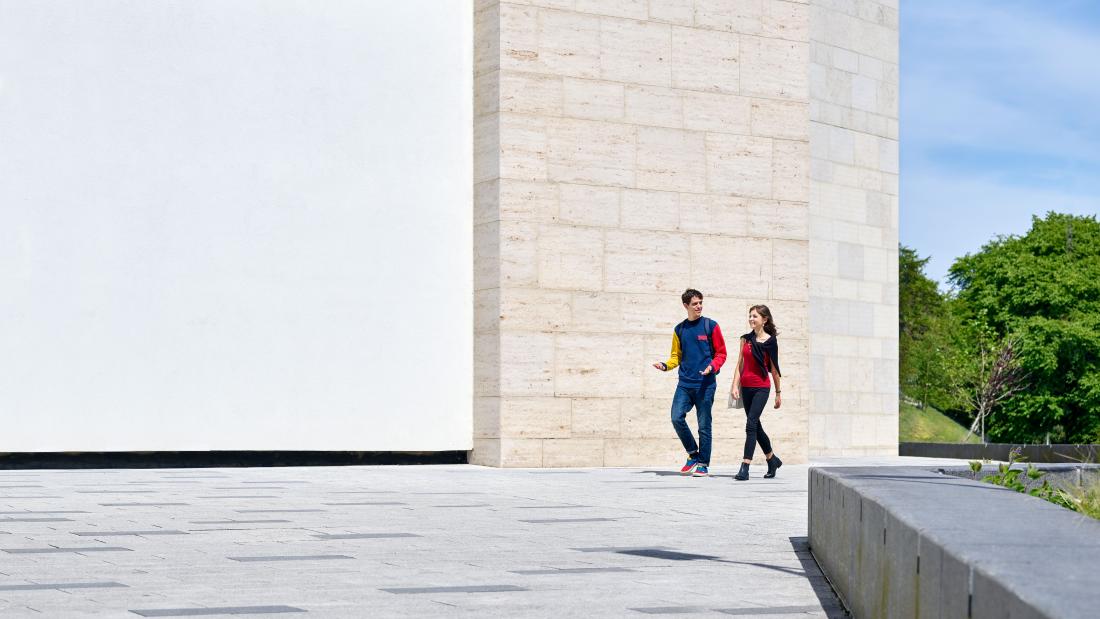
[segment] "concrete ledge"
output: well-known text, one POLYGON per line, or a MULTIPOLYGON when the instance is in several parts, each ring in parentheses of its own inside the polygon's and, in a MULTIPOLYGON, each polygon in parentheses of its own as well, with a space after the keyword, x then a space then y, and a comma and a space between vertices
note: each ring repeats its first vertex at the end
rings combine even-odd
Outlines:
POLYGON ((871 468, 814 468, 809 471, 809 544, 815 558, 854 617, 910 618, 1094 618, 1100 615, 1100 580, 1097 575, 1097 561, 1100 556, 1100 522, 1044 501, 996 486, 916 468, 875 467, 871 468))
POLYGON ((1018 449, 1023 461, 1037 463, 1081 463, 1100 462, 1100 445, 1090 444, 1019 445, 1013 444, 966 444, 901 442, 899 446, 899 455, 904 456, 981 460, 1008 461, 1011 450, 1018 449))

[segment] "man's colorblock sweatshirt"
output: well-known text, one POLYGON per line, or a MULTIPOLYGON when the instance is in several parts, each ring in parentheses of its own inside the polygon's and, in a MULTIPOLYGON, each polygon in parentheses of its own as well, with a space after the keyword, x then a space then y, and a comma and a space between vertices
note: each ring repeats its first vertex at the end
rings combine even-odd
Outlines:
POLYGON ((679 367, 679 384, 695 387, 714 383, 716 376, 727 359, 726 346, 720 328, 716 322, 706 317, 701 317, 693 321, 685 320, 674 329, 670 358, 665 363, 666 371, 679 367), (705 376, 700 373, 709 366, 713 371, 705 376))

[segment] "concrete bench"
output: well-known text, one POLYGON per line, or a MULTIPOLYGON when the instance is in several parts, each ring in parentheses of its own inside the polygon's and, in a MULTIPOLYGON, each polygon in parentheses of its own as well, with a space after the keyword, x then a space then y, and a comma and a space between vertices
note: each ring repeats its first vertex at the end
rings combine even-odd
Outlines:
POLYGON ((1039 499, 999 487, 918 468, 898 467, 862 468, 812 468, 809 473, 809 542, 813 555, 855 618, 1036 618, 1100 618, 1100 522, 1039 499))

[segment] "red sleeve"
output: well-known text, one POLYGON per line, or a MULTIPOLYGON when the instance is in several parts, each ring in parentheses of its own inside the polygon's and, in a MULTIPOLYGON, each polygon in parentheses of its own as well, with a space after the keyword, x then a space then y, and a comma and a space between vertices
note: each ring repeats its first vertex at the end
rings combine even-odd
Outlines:
POLYGON ((726 345, 719 326, 715 324, 712 334, 712 338, 714 347, 714 353, 711 365, 716 373, 718 372, 727 359, 727 354, 726 345))

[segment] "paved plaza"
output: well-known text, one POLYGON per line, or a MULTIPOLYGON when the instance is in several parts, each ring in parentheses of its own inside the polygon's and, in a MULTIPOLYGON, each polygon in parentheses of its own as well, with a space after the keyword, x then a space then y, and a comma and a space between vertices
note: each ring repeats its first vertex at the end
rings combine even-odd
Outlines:
POLYGON ((268 615, 322 617, 444 616, 636 616, 670 614, 704 616, 837 617, 846 616, 806 548, 807 518, 807 466, 787 465, 774 480, 761 479, 762 467, 755 467, 750 482, 732 481, 733 468, 717 468, 711 478, 693 478, 658 469, 497 469, 462 466, 0 471, 0 615, 7 617, 134 617, 268 615))

